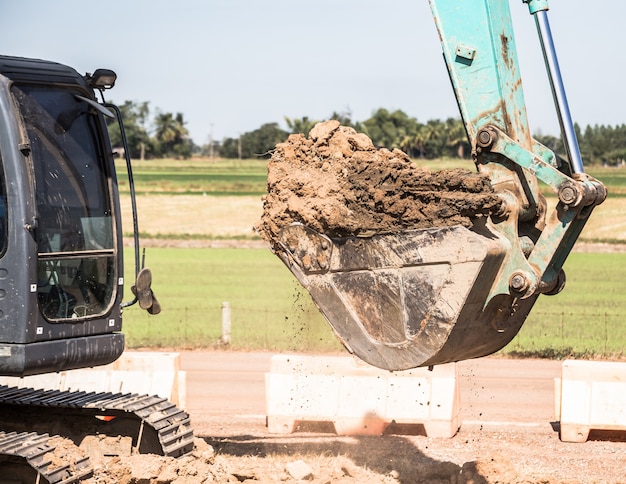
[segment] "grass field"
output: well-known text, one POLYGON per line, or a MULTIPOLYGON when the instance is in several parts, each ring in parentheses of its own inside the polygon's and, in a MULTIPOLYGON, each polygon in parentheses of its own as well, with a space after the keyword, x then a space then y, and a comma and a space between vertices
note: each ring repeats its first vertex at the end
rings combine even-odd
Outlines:
MULTIPOLYGON (((147 261, 154 274, 154 289, 163 307, 161 315, 151 316, 136 307, 125 309, 124 322, 130 347, 183 347, 188 348, 213 347, 219 344, 222 331, 222 303, 230 303, 232 326, 232 347, 242 349, 329 351, 341 348, 328 325, 315 307, 309 296, 276 257, 266 249, 150 248, 147 252, 147 261)), ((541 296, 522 330, 504 352, 530 356, 625 356, 626 330, 623 315, 626 304, 626 282, 621 274, 626 262, 626 254, 576 254, 571 255, 566 264, 568 279, 566 290, 556 296, 541 296)), ((127 267, 127 280, 132 280, 132 267, 127 267)))
MULTIPOLYGON (((342 348, 308 296, 278 259, 266 249, 156 248, 147 249, 147 265, 154 269, 154 288, 164 308, 162 315, 152 317, 133 307, 125 311, 125 329, 130 347, 158 346, 165 347, 210 347, 218 344, 221 333, 221 306, 224 301, 231 303, 232 323, 232 347, 258 349, 326 351, 342 348)), ((152 240, 209 240, 224 239, 253 240, 257 238, 252 229, 262 213, 262 195, 265 191, 265 162, 256 160, 210 162, 206 161, 153 160, 135 164, 135 182, 137 187, 140 231, 152 240)), ((568 278, 566 291, 554 297, 541 296, 521 332, 503 352, 537 356, 624 356, 626 345, 626 328, 622 316, 626 307, 626 284, 622 275, 626 262, 626 254, 618 253, 575 254, 570 255, 565 267, 568 278)), ((591 242, 626 243, 626 169, 598 168, 587 171, 608 185, 610 198, 595 211, 580 240, 591 242)), ((431 169, 458 166, 458 160, 432 163, 431 169)), ((129 233, 130 220, 127 197, 124 198, 125 233, 129 233)), ((127 280, 132 280, 132 260, 130 251, 127 258, 127 280)), ((121 191, 127 193, 128 185, 120 180, 121 191)))
MULTIPOLYGON (((154 274, 153 288, 163 308, 161 315, 151 316, 138 308, 125 309, 124 322, 130 346, 156 346, 211 347, 218 344, 222 333, 222 304, 227 301, 231 306, 232 346, 243 349, 335 350, 340 348, 330 328, 314 306, 309 296, 296 282, 291 274, 268 249, 153 248, 147 250, 147 262, 154 274)), ((132 280, 132 267, 127 267, 127 280, 132 280)))

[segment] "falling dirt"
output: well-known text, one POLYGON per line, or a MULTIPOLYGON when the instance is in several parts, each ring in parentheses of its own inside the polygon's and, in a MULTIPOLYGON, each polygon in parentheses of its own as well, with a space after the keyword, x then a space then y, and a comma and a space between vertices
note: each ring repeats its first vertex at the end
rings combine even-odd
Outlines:
POLYGON ((460 169, 434 171, 419 167, 401 150, 377 149, 366 135, 332 120, 315 125, 308 138, 300 134, 291 135, 287 141, 278 145, 268 164, 268 193, 264 200, 262 219, 255 229, 267 241, 274 246, 282 228, 293 223, 301 223, 330 237, 367 236, 378 233, 392 233, 407 229, 460 225, 471 227, 476 219, 486 216, 498 210, 500 202, 490 186, 488 178, 480 174, 460 169))

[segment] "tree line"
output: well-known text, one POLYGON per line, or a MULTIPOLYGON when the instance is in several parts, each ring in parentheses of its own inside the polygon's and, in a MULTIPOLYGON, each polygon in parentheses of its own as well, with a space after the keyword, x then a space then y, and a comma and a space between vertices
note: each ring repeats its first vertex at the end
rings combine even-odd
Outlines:
MULTIPOLYGON (((182 113, 166 113, 156 110, 152 116, 148 102, 138 103, 127 101, 120 106, 131 157, 142 159, 170 157, 187 158, 193 155, 227 158, 269 158, 276 144, 285 141, 290 134, 299 133, 308 134, 318 121, 307 117, 293 119, 285 118, 288 130, 282 129, 277 122, 267 123, 236 138, 227 137, 222 140, 212 140, 201 146, 195 145, 189 136, 182 113)), ((463 124, 459 118, 435 119, 422 123, 400 110, 390 111, 380 107, 365 121, 352 121, 350 113, 333 113, 328 119, 338 120, 342 125, 351 127, 369 136, 374 145, 400 149, 413 158, 433 159, 447 157, 469 158, 471 149, 467 139, 463 124)), ((626 163, 626 125, 610 126, 600 125, 581 127, 576 123, 575 128, 584 162, 588 164, 620 165, 626 163)), ((561 139, 554 136, 537 134, 535 139, 563 157, 565 150, 561 139)), ((113 147, 122 146, 118 130, 110 129, 113 147)))
MULTIPOLYGON (((153 115, 148 102, 137 103, 130 101, 126 101, 118 107, 121 113, 124 129, 131 157, 137 159, 146 159, 172 157, 177 158, 189 158, 197 149, 194 144, 185 125, 183 113, 166 113, 157 109, 153 115)), ((120 131, 115 120, 107 119, 109 133, 114 150, 119 150, 123 146, 120 131)))

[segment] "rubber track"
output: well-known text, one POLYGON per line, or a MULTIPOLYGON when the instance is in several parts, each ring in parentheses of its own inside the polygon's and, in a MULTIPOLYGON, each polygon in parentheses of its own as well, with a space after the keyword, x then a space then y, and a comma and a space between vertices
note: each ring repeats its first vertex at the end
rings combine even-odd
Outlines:
POLYGON ((91 476, 93 470, 88 458, 81 452, 77 452, 76 456, 67 455, 68 448, 64 446, 63 463, 59 468, 55 466, 48 457, 49 453, 54 451, 55 447, 49 444, 49 434, 39 434, 32 432, 10 433, 0 432, 0 454, 24 459, 30 466, 51 484, 68 484, 77 482, 82 479, 91 476))
POLYGON ((9 405, 35 407, 79 409, 84 412, 92 409, 95 414, 104 415, 107 411, 116 412, 122 412, 127 416, 139 419, 143 424, 152 427, 157 433, 164 456, 179 457, 193 450, 193 431, 191 427, 189 415, 164 398, 157 396, 103 392, 104 393, 48 390, 37 390, 29 388, 19 388, 0 385, 0 403, 9 405))

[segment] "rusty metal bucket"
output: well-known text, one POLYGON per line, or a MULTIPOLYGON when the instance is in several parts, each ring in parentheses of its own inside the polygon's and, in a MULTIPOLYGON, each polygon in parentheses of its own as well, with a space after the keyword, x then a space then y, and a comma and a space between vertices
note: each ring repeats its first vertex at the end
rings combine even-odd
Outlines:
POLYGON ((509 240, 484 226, 478 231, 459 226, 406 231, 369 237, 330 238, 299 223, 285 227, 281 232, 279 256, 311 296, 347 349, 368 363, 389 370, 398 370, 444 363, 488 355, 504 347, 518 332, 538 295, 522 299, 506 294, 490 294, 510 249, 509 240))

